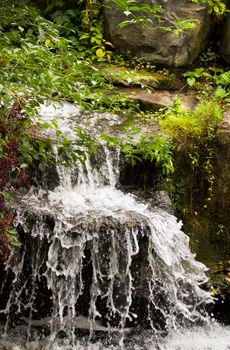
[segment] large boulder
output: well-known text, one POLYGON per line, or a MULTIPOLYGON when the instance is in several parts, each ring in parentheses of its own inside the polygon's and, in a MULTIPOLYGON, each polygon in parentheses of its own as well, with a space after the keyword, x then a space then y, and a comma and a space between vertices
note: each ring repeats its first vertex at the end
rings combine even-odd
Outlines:
MULTIPOLYGON (((169 27, 174 19, 196 19, 197 23, 195 28, 185 30, 177 35, 175 32, 159 29, 158 22, 154 19, 152 28, 147 28, 147 26, 138 24, 133 25, 129 25, 124 28, 119 28, 119 23, 131 18, 124 15, 123 11, 117 9, 115 4, 111 3, 104 8, 105 32, 106 38, 113 43, 116 50, 123 53, 129 52, 136 57, 142 58, 155 64, 160 64, 177 67, 190 65, 194 60, 206 46, 211 29, 211 22, 210 17, 207 12, 205 6, 198 4, 191 3, 186 0, 157 0, 156 2, 164 8, 163 17, 163 22, 161 26, 169 27)), ((153 0, 145 0, 144 2, 153 3, 153 0)), ((137 0, 140 5, 143 1, 137 0)))
POLYGON ((226 63, 230 64, 230 16, 226 17, 223 23, 221 34, 220 51, 221 55, 226 62, 226 63))

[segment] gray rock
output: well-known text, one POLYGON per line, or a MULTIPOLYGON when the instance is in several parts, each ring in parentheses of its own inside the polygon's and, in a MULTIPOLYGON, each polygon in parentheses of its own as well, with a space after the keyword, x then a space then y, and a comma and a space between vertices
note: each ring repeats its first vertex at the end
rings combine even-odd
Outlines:
MULTIPOLYGON (((105 35, 114 45, 115 49, 123 53, 129 52, 136 57, 142 58, 155 64, 162 64, 175 67, 184 66, 191 64, 201 51, 205 49, 211 29, 211 22, 210 17, 207 13, 205 6, 198 4, 191 3, 186 0, 156 0, 165 9, 163 26, 169 27, 172 20, 181 18, 186 19, 197 19, 197 26, 193 29, 184 31, 177 35, 176 33, 158 29, 156 20, 154 20, 154 24, 152 28, 148 28, 143 25, 129 25, 123 29, 119 28, 119 23, 130 18, 124 15, 122 11, 116 9, 114 4, 105 7, 104 13, 105 25, 105 35)), ((151 4, 152 0, 144 0, 151 4)), ((137 0, 138 3, 144 2, 137 0)))
POLYGON ((163 190, 160 190, 155 192, 155 195, 152 201, 155 207, 159 208, 160 209, 164 210, 169 213, 173 215, 174 213, 172 205, 172 202, 167 191, 163 190))
POLYGON ((221 35, 220 50, 221 55, 226 62, 226 63, 230 64, 230 16, 228 16, 224 21, 223 23, 221 35))

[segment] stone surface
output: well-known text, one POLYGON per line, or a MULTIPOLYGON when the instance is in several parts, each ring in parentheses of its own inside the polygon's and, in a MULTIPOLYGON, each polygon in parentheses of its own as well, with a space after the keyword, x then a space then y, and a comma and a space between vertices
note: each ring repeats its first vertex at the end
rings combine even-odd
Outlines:
MULTIPOLYGON (((185 231, 190 233, 192 240, 192 249, 197 253, 197 258, 211 268, 216 265, 219 261, 226 262, 230 261, 230 169, 230 109, 224 113, 224 118, 219 124, 216 133, 216 137, 213 146, 213 164, 212 169, 213 181, 210 199, 207 204, 207 199, 209 195, 207 179, 204 175, 200 176, 199 173, 194 176, 186 163, 186 157, 181 156, 180 161, 175 166, 178 175, 184 172, 182 185, 187 187, 191 186, 191 195, 187 194, 187 198, 193 202, 193 210, 186 214, 183 220, 185 231), (191 182, 195 180, 195 183, 191 182), (204 206, 206 203, 206 209, 204 206)), ((205 166, 205 163, 202 163, 201 168, 205 166)))
MULTIPOLYGON (((151 29, 143 25, 129 25, 123 29, 119 28, 119 23, 131 18, 124 15, 122 11, 116 9, 114 4, 107 6, 104 11, 105 23, 105 33, 108 39, 113 43, 116 50, 124 53, 129 52, 136 57, 140 57, 155 64, 160 64, 177 67, 190 65, 203 49, 205 49, 211 28, 211 23, 210 18, 204 6, 192 3, 185 0, 157 0, 158 4, 165 8, 163 25, 169 27, 172 23, 172 19, 189 19, 193 18, 197 20, 197 24, 195 28, 184 31, 177 35, 176 33, 158 29, 156 20, 151 29)), ((146 0, 150 4, 153 2, 146 0)), ((136 2, 141 3, 139 0, 136 2)))
POLYGON ((172 92, 165 90, 149 92, 136 88, 127 88, 122 90, 126 93, 128 97, 133 99, 141 105, 145 109, 156 111, 160 109, 160 108, 164 108, 170 106, 175 98, 178 98, 182 103, 183 108, 187 111, 194 110, 196 106, 198 101, 194 94, 187 94, 172 92))
POLYGON ((230 109, 229 109, 225 111, 223 120, 220 122, 218 127, 217 132, 218 143, 224 146, 225 146, 230 144, 230 109))
POLYGON ((216 181, 214 189, 214 193, 215 199, 213 204, 214 208, 215 215, 218 215, 224 228, 224 232, 220 235, 219 239, 224 245, 224 251, 230 251, 230 234, 229 230, 230 220, 230 200, 229 202, 230 194, 230 110, 225 112, 223 121, 219 125, 217 132, 217 139, 215 151, 216 161, 215 173, 216 177, 216 181))
POLYGON ((230 14, 228 17, 224 19, 222 29, 221 35, 220 50, 221 55, 226 62, 226 63, 230 64, 230 14))
POLYGON ((145 69, 132 69, 128 67, 111 65, 105 65, 105 64, 98 67, 103 75, 107 80, 115 85, 120 85, 128 87, 148 87, 160 90, 178 90, 183 89, 185 84, 183 80, 178 78, 175 74, 170 74, 166 69, 166 72, 157 70, 158 71, 150 72, 145 69))

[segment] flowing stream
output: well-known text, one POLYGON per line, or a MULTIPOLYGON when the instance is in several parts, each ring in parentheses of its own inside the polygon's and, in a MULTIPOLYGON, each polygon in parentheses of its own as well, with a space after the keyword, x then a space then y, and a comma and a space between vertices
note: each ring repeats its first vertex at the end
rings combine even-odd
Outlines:
POLYGON ((119 188, 119 150, 112 150, 101 145, 100 156, 87 158, 84 165, 75 163, 72 168, 57 167, 56 174, 59 184, 52 189, 34 188, 23 197, 17 213, 16 225, 25 242, 18 255, 12 255, 7 263, 4 283, 1 288, 1 311, 0 333, 2 337, 0 349, 44 349, 61 350, 80 349, 98 350, 102 349, 197 350, 230 350, 230 340, 229 329, 213 322, 207 315, 206 310, 212 299, 210 294, 199 287, 207 280, 205 275, 206 267, 197 261, 190 250, 188 237, 181 231, 181 224, 174 216, 159 208, 153 208, 132 194, 122 192, 119 188))

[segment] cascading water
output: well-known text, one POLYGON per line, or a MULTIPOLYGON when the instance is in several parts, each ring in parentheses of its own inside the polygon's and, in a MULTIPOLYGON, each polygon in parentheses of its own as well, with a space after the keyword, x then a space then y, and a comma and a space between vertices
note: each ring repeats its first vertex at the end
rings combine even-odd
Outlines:
MULTIPOLYGON (((205 312, 205 306, 211 302, 211 296, 198 286, 206 281, 204 265, 196 261, 189 248, 188 238, 181 230, 181 225, 174 216, 160 209, 153 209, 132 194, 123 192, 117 188, 119 180, 119 152, 101 145, 101 155, 96 160, 88 157, 84 165, 78 164, 71 169, 57 167, 57 174, 60 184, 52 190, 34 189, 23 197, 17 213, 16 225, 25 241, 20 253, 11 257, 6 267, 6 279, 2 286, 2 295, 9 294, 2 304, 1 316, 5 321, 4 329, 6 349, 8 337, 13 337, 14 349, 112 349, 116 348, 139 349, 216 349, 212 344, 198 348, 192 340, 188 347, 177 339, 189 339, 188 328, 199 327, 194 332, 201 334, 211 323, 205 312), (11 291, 7 288, 11 279, 11 291), (26 334, 21 335, 26 328, 26 334), (137 329, 140 334, 137 338, 137 329)), ((229 338, 221 328, 216 327, 222 332, 223 346, 217 349, 227 350, 229 338)))

